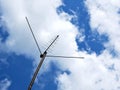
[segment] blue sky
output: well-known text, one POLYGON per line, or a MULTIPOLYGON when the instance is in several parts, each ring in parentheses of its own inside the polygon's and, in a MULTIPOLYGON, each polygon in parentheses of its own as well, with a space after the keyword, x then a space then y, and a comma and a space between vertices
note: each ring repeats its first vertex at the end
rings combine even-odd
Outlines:
POLYGON ((32 76, 39 62, 39 53, 33 39, 28 27, 24 17, 28 16, 39 44, 43 51, 48 45, 47 44, 58 34, 60 35, 60 39, 56 42, 51 51, 48 51, 48 54, 52 54, 72 56, 84 56, 85 58, 84 60, 68 59, 46 58, 45 62, 44 62, 42 67, 39 72, 38 76, 33 86, 32 90, 93 90, 120 90, 120 66, 119 68, 120 58, 119 54, 120 52, 119 44, 120 38, 119 39, 120 33, 119 34, 120 25, 120 15, 119 13, 120 9, 119 0, 105 0, 107 1, 101 0, 95 0, 94 2, 91 0, 66 0, 58 1, 52 0, 50 1, 46 0, 41 2, 40 0, 36 1, 30 0, 30 3, 23 0, 10 0, 8 1, 1 1, 0 12, 0 90, 27 90, 29 84, 32 76), (16 2, 15 6, 12 2, 16 2))

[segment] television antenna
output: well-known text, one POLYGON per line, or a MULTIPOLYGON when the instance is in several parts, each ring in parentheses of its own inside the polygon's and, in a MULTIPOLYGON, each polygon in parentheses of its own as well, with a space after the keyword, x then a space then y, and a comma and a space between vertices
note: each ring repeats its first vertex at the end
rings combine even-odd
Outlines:
POLYGON ((68 56, 59 56, 51 55, 47 55, 47 52, 49 49, 58 38, 59 36, 58 34, 56 37, 45 50, 42 54, 42 52, 39 46, 35 36, 33 32, 32 28, 27 17, 25 17, 26 20, 30 30, 32 34, 34 40, 39 51, 41 60, 40 61, 36 69, 34 74, 33 75, 32 79, 28 87, 28 90, 32 90, 31 89, 33 85, 39 70, 40 70, 41 67, 45 58, 47 57, 51 57, 64 58, 73 58, 84 59, 84 57, 80 57, 68 56))

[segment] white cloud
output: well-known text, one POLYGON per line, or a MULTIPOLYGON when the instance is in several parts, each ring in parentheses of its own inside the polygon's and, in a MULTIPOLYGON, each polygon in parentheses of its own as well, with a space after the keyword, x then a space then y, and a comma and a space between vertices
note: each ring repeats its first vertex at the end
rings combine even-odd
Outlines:
MULTIPOLYGON (((9 28, 10 37, 8 39, 6 43, 7 48, 6 51, 9 50, 17 53, 18 54, 24 54, 35 57, 37 59, 36 62, 40 61, 39 60, 39 53, 35 44, 33 40, 32 36, 30 32, 27 24, 24 17, 27 16, 28 16, 30 22, 36 36, 39 44, 42 49, 43 52, 46 47, 43 45, 49 46, 48 45, 50 42, 46 45, 46 42, 51 40, 50 39, 55 37, 55 36, 59 34, 60 36, 59 40, 57 42, 54 46, 53 53, 56 53, 57 55, 64 54, 68 55, 74 53, 77 48, 75 41, 75 38, 77 30, 70 22, 65 20, 63 17, 64 16, 59 17, 56 12, 56 7, 61 4, 60 0, 59 2, 54 0, 50 1, 47 0, 42 2, 37 0, 35 1, 32 0, 28 2, 29 1, 19 0, 20 1, 12 0, 8 0, 7 2, 5 1, 0 1, 2 2, 2 6, 4 18, 7 23, 7 25, 9 28), (13 5, 11 2, 17 3, 13 5), (67 52, 70 51, 72 52, 67 52)), ((67 15, 66 13, 65 15, 67 15)))
POLYGON ((98 32, 102 34, 102 33, 106 33, 109 37, 110 41, 109 42, 106 46, 107 47, 112 47, 110 46, 114 47, 114 49, 118 52, 116 53, 120 53, 120 48, 119 44, 120 40, 119 36, 120 36, 119 30, 120 28, 120 14, 118 14, 118 12, 120 9, 120 5, 117 3, 120 3, 120 0, 95 0, 94 2, 91 0, 87 0, 86 3, 86 4, 88 8, 88 10, 90 14, 91 19, 90 20, 91 27, 94 29, 94 28, 98 28, 98 32))
MULTIPOLYGON (((41 45, 45 43, 51 39, 49 38, 52 38, 59 34, 60 36, 59 42, 64 44, 65 46, 67 45, 73 48, 75 48, 68 43, 72 43, 71 42, 74 44, 75 47, 75 43, 74 39, 77 30, 70 22, 63 19, 57 15, 56 10, 56 5, 59 5, 59 3, 54 0, 52 1, 41 1, 43 2, 36 0, 37 1, 32 1, 32 0, 28 2, 23 0, 15 1, 17 0, 8 0, 7 2, 5 1, 0 1, 2 2, 2 6, 4 18, 7 23, 7 25, 9 28, 9 30, 10 36, 6 44, 10 50, 14 51, 18 53, 25 53, 30 54, 34 51, 35 52, 37 48, 36 47, 30 32, 27 24, 25 20, 25 16, 28 16, 30 22, 36 36, 38 40, 39 45, 41 45), (14 5, 9 3, 12 2, 17 3, 14 5), (54 2, 54 3, 51 2, 55 1, 54 2), (60 41, 61 40, 63 41, 60 41)), ((57 47, 57 45, 62 46, 58 44, 57 43, 56 47, 59 48, 61 47, 57 47)), ((37 52, 33 54, 35 55, 39 52, 37 52)), ((58 52, 64 52, 59 49, 60 51, 58 52)))
POLYGON ((8 90, 9 86, 10 88, 11 82, 11 81, 6 78, 4 80, 0 81, 0 90, 8 90))
MULTIPOLYGON (((46 0, 42 1, 34 0, 29 0, 29 2, 24 0, 11 0, 5 1, 1 1, 2 5, 3 15, 4 19, 7 23, 9 30, 10 35, 6 43, 6 50, 12 51, 17 53, 18 54, 25 54, 33 57, 37 59, 35 63, 36 65, 39 61, 39 53, 35 44, 32 37, 26 22, 24 16, 28 16, 30 22, 36 36, 37 36, 38 42, 42 50, 46 48, 42 45, 45 45, 48 40, 49 42, 51 37, 52 38, 59 34, 60 36, 56 44, 52 47, 53 51, 49 51, 48 53, 58 55, 62 55, 85 56, 84 60, 75 59, 63 60, 55 61, 61 69, 67 69, 72 73, 68 75, 65 73, 61 74, 57 77, 58 83, 58 90, 103 90, 101 89, 108 90, 119 90, 120 84, 119 86, 120 80, 115 79, 120 77, 120 70, 119 57, 112 57, 112 56, 109 52, 109 47, 110 49, 112 45, 116 51, 120 52, 119 44, 118 44, 120 39, 119 36, 120 35, 119 30, 120 27, 119 22, 120 17, 117 12, 119 7, 119 0, 114 1, 114 0, 108 1, 110 0, 95 0, 94 2, 91 0, 87 0, 86 3, 87 6, 90 14, 90 24, 94 31, 94 28, 98 28, 98 31, 100 34, 105 33, 109 36, 109 40, 110 40, 106 45, 107 49, 106 50, 102 52, 102 54, 98 56, 94 53, 90 55, 85 52, 77 52, 77 46, 75 40, 75 38, 77 34, 77 29, 74 25, 69 22, 71 16, 68 15, 64 13, 59 16, 57 15, 56 11, 56 7, 60 5, 61 3, 60 1, 58 2, 54 0, 46 0), (115 64, 115 70, 117 71, 112 71, 107 69, 111 64, 115 64), (14 4, 10 2, 14 2, 16 4, 14 4), (64 17, 65 14, 65 19, 64 17)), ((44 64, 44 69, 46 69, 46 65, 47 67, 49 62, 47 59, 44 64)), ((84 37, 80 39, 84 40, 84 37)))
POLYGON ((116 59, 112 58, 110 54, 109 53, 105 53, 99 56, 94 55, 96 54, 89 55, 85 55, 85 60, 81 60, 75 61, 70 65, 68 70, 70 70, 71 74, 68 75, 64 73, 64 74, 59 75, 57 79, 59 82, 58 86, 61 87, 57 90, 74 90, 72 89, 79 90, 103 90, 101 89, 108 90, 119 90, 118 87, 120 87, 119 82, 120 84, 120 80, 115 79, 120 77, 119 59, 116 59), (114 71, 108 70, 108 67, 112 64, 113 64, 114 62, 116 71, 114 71), (115 76, 118 75, 118 77, 115 76))
POLYGON ((90 15, 90 24, 93 30, 95 30, 95 28, 98 28, 98 32, 101 34, 107 34, 109 38, 109 42, 105 44, 106 49, 103 51, 101 55, 97 56, 94 54, 89 55, 83 52, 81 53, 80 51, 80 55, 85 56, 85 60, 75 61, 69 65, 69 69, 68 70, 72 72, 70 73, 72 74, 68 75, 66 73, 59 75, 57 79, 59 82, 59 90, 99 90, 119 90, 120 88, 120 66, 120 54, 119 56, 120 50, 119 42, 120 38, 119 39, 120 33, 119 34, 120 25, 120 16, 118 13, 120 6, 118 3, 120 3, 120 1, 118 0, 86 0, 86 2, 85 2, 88 9, 88 11, 90 15), (115 51, 118 55, 117 57, 113 57, 110 52, 109 50, 112 49, 113 47, 115 51), (112 70, 108 69, 113 64, 114 64, 114 69, 116 70, 112 70))

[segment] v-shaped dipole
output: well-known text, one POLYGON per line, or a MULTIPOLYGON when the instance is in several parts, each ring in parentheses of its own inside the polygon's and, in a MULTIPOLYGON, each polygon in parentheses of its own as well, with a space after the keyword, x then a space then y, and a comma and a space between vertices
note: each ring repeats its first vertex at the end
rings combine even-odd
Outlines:
POLYGON ((73 58, 84 59, 84 57, 80 57, 66 56, 59 56, 51 55, 47 55, 47 53, 48 49, 52 46, 59 36, 58 34, 56 37, 50 44, 43 53, 42 53, 37 41, 32 29, 27 17, 25 17, 30 30, 34 39, 40 53, 40 57, 41 59, 37 67, 37 69, 36 69, 31 81, 28 87, 28 90, 32 90, 31 89, 33 85, 35 80, 40 68, 41 68, 43 62, 46 56, 47 57, 51 57, 64 58, 73 58))

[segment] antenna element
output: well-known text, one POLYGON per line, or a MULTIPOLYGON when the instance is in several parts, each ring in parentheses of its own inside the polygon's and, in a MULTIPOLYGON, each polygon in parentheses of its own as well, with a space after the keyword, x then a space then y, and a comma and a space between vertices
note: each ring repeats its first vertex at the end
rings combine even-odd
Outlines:
POLYGON ((64 58, 73 58, 84 59, 84 57, 80 57, 68 56, 58 56, 50 55, 46 55, 46 57, 51 57, 64 58))
POLYGON ((30 30, 34 39, 37 46, 40 53, 41 54, 42 54, 41 50, 36 39, 32 29, 27 17, 25 17, 26 20, 30 30))
POLYGON ((57 36, 51 43, 45 51, 46 53, 48 50, 56 40, 59 36, 58 34, 57 36))

